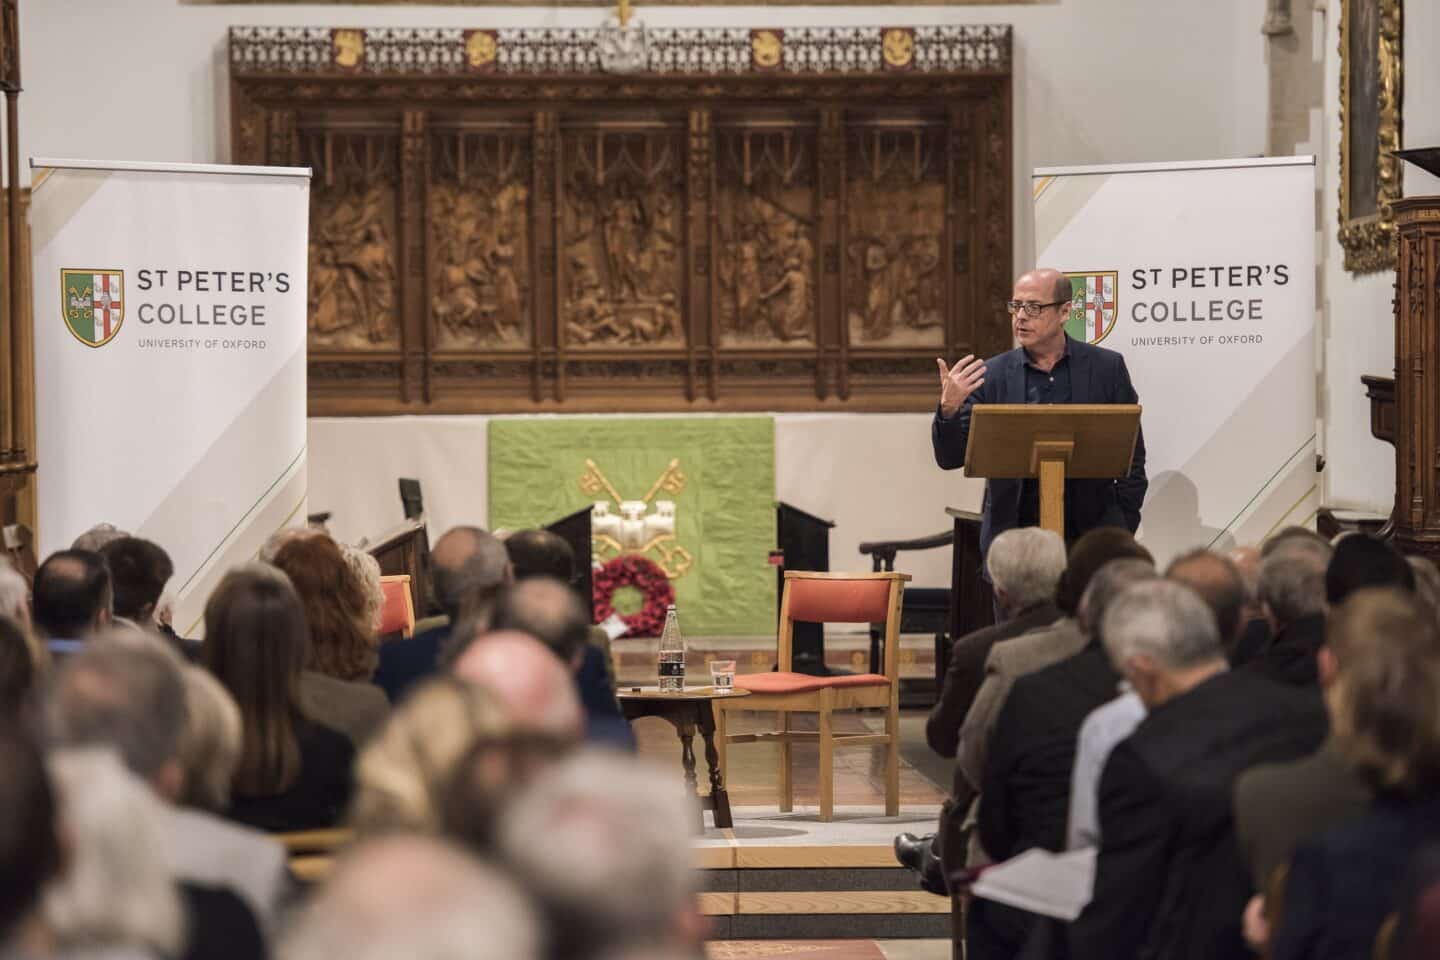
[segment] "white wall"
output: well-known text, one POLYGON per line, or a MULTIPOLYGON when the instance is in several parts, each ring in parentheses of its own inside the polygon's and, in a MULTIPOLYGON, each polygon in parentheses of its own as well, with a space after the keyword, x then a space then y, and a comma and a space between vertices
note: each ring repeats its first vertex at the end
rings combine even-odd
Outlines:
MULTIPOLYGON (((644 7, 639 16, 651 26, 818 25, 893 25, 1004 22, 1015 25, 1015 248, 1017 269, 1031 265, 1032 249, 1029 174, 1036 165, 1256 156, 1267 139, 1262 0, 1057 0, 1053 3, 865 7, 644 7)), ((187 5, 175 0, 27 0, 22 4, 21 31, 25 93, 21 102, 21 155, 210 162, 229 160, 228 76, 224 57, 229 25, 432 26, 596 26, 608 13, 602 9, 373 6, 187 5), (90 60, 77 50, 99 39, 114 57, 90 60)), ((929 451, 927 410, 912 415, 777 417, 777 494, 840 522, 832 537, 832 562, 839 568, 860 560, 854 548, 861 539, 920 536, 946 528, 945 505, 978 507, 978 485, 935 469, 929 451)), ((394 478, 420 475, 435 526, 485 517, 483 418, 426 418, 427 430, 399 418, 388 421, 311 421, 311 509, 335 509, 337 534, 351 538, 378 533, 401 518, 394 478)), ((912 557, 918 585, 948 584, 944 550, 912 557)))
MULTIPOLYGON (((1325 86, 1323 141, 1318 150, 1325 184, 1322 196, 1324 340, 1321 407, 1326 461, 1323 500, 1327 505, 1385 515, 1393 507, 1395 474, 1393 448, 1371 437, 1369 407, 1359 377, 1364 374, 1391 376, 1394 368, 1393 271, 1357 276, 1346 272, 1336 235, 1338 215, 1339 91, 1339 0, 1330 0, 1328 9, 1315 15, 1325 17, 1325 29, 1315 31, 1324 38, 1325 86)), ((1407 147, 1440 145, 1440 5, 1430 0, 1412 0, 1405 5, 1403 72, 1402 144, 1407 147)), ((1413 168, 1406 170, 1405 195, 1440 194, 1440 181, 1413 168)))
MULTIPOLYGON (((1005 22, 1015 25, 1015 210, 1017 266, 1027 266, 1032 255, 1028 173, 1035 166, 1077 163, 1218 158, 1260 154, 1265 146, 1266 81, 1261 34, 1265 0, 1066 0, 1032 5, 652 7, 639 3, 639 15, 649 26, 841 26, 1005 22)), ((415 26, 598 26, 608 12, 599 8, 362 6, 188 5, 175 0, 29 0, 21 5, 22 66, 25 83, 21 112, 21 155, 212 162, 229 160, 226 31, 230 25, 415 26), (100 38, 116 55, 110 62, 85 60, 78 37, 100 38)))

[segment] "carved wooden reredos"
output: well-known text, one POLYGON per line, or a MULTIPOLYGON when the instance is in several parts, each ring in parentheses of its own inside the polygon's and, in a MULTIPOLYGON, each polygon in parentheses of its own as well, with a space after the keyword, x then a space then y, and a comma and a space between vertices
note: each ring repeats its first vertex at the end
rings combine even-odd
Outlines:
POLYGON ((620 30, 359 30, 236 28, 230 34, 232 144, 236 161, 313 167, 309 292, 311 413, 723 410, 913 410, 934 400, 936 355, 998 352, 1011 342, 1004 308, 1012 277, 1011 36, 1007 26, 898 29, 664 30, 639 36, 620 30))

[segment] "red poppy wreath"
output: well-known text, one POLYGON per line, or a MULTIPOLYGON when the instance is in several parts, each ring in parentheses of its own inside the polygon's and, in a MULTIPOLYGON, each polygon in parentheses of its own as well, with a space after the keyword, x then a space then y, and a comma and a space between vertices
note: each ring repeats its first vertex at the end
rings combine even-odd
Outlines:
POLYGON ((666 574, 657 564, 639 554, 629 554, 614 558, 604 564, 594 575, 592 591, 595 622, 602 622, 617 613, 629 628, 625 637, 654 637, 662 633, 668 606, 674 602, 674 588, 666 574), (637 592, 642 602, 638 609, 628 613, 624 612, 624 593, 637 592), (621 600, 621 611, 616 608, 617 598, 621 600))

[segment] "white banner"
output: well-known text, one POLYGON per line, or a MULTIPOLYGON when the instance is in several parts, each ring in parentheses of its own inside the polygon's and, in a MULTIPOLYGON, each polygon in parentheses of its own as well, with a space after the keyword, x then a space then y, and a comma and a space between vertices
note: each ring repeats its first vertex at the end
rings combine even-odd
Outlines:
POLYGON ((1278 526, 1312 521, 1319 502, 1316 468, 1315 247, 1315 186, 1313 157, 1036 170, 1034 181, 1037 266, 1058 268, 1072 277, 1071 335, 1123 353, 1142 404, 1150 486, 1139 536, 1162 562, 1185 548, 1257 543, 1278 526))
POLYGON ((39 543, 42 555, 66 547, 79 533, 102 521, 161 544, 174 560, 175 629, 183 635, 199 636, 205 598, 227 569, 252 558, 273 531, 304 518, 306 485, 306 290, 309 171, 293 169, 175 166, 35 160, 31 212, 34 294, 39 543))

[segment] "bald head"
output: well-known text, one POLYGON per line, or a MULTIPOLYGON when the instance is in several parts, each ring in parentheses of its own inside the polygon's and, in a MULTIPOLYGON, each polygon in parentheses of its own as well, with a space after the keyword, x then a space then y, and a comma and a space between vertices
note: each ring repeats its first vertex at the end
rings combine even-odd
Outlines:
POLYGON ((590 622, 589 612, 573 589, 560 581, 546 577, 534 577, 519 582, 501 594, 497 601, 491 623, 493 630, 516 630, 530 635, 540 640, 564 662, 578 666, 587 642, 590 622))
POLYGON ((281 960, 331 960, 338 955, 353 960, 386 960, 401 956, 417 960, 525 960, 539 956, 539 933, 533 908, 510 879, 452 847, 432 838, 398 835, 366 842, 342 859, 333 875, 305 910, 277 952, 281 960))
POLYGON ((1037 268, 1021 275, 1016 282, 1017 287, 1022 283, 1047 292, 1047 300, 1062 300, 1069 301, 1072 295, 1072 287, 1069 279, 1062 271, 1052 268, 1037 268))
POLYGON ((583 713, 568 666, 534 637, 514 629, 489 633, 470 645, 455 662, 452 672, 463 680, 485 688, 499 699, 518 727, 563 737, 578 737, 583 729, 583 713))
POLYGON ((1228 655, 1233 655, 1244 625, 1243 611, 1247 601, 1247 594, 1244 580, 1234 563, 1225 556, 1206 550, 1196 550, 1176 558, 1170 565, 1166 573, 1167 579, 1186 585, 1196 592, 1209 608, 1214 616, 1222 643, 1228 655))
POLYGON ((1258 596, 1261 555, 1259 548, 1252 546, 1242 546, 1232 550, 1226 555, 1240 575, 1245 586, 1248 604, 1258 603, 1258 596))
POLYGON ((450 529, 439 538, 431 552, 432 573, 437 601, 454 622, 465 616, 488 610, 498 590, 511 579, 511 567, 504 543, 483 529, 471 526, 461 526, 450 529))

